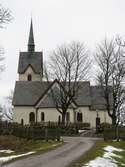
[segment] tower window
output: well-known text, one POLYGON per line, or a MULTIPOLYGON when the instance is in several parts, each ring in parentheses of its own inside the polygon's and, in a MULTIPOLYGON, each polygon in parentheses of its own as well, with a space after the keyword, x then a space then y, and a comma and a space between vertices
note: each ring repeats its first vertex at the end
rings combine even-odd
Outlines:
POLYGON ((30 80, 31 82, 32 78, 31 73, 30 75, 29 73, 27 78, 29 82, 30 80))

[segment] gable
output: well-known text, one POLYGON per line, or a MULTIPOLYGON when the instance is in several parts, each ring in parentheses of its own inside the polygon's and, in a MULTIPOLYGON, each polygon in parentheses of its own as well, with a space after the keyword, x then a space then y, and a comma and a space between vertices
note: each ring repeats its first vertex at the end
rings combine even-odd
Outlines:
POLYGON ((35 107, 38 108, 55 108, 56 107, 53 99, 51 95, 50 96, 50 92, 48 92, 45 96, 41 98, 41 99, 35 107))
MULTIPOLYGON (((47 92, 43 95, 45 96, 42 96, 36 104, 36 108, 46 108, 44 107, 49 108, 47 107, 51 108, 56 107, 56 101, 57 99, 57 104, 59 105, 61 104, 60 100, 61 101, 59 90, 60 86, 62 86, 56 79, 51 86, 50 86, 48 90, 47 88, 47 92), (56 93, 56 97, 55 95, 56 93)), ((77 105, 76 101, 73 99, 72 102, 73 103, 69 106, 72 107, 76 107, 77 105)), ((90 105, 90 103, 86 103, 88 104, 84 104, 86 105, 90 105)), ((86 98, 87 100, 87 95, 86 98)))
POLYGON ((23 74, 25 72, 29 65, 32 66, 33 69, 35 73, 40 73, 42 71, 43 65, 42 52, 30 52, 32 53, 28 52, 20 52, 19 62, 18 67, 18 72, 19 74, 23 74))
POLYGON ((29 73, 31 74, 36 72, 35 71, 31 64, 29 64, 25 70, 24 73, 30 74, 29 73))
POLYGON ((55 103, 53 98, 51 90, 55 91, 54 90, 56 87, 58 90, 59 86, 59 85, 57 81, 55 80, 48 88, 46 91, 47 92, 44 92, 43 96, 41 96, 37 102, 35 107, 38 108, 52 108, 50 107, 54 108, 55 107, 55 103))

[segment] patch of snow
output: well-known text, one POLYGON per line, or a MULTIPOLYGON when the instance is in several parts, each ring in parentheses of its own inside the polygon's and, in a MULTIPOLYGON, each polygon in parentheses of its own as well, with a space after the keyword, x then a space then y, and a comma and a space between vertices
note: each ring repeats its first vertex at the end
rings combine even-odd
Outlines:
POLYGON ((0 162, 6 162, 16 158, 22 157, 28 155, 35 153, 36 152, 29 152, 27 153, 18 155, 14 155, 5 157, 0 157, 0 162))
POLYGON ((104 148, 105 151, 110 152, 115 152, 113 151, 122 152, 123 150, 124 149, 120 149, 112 146, 108 146, 104 148))
POLYGON ((101 157, 97 157, 96 159, 89 162, 89 164, 87 164, 84 166, 82 167, 117 167, 117 165, 116 164, 112 162, 112 160, 101 157))
POLYGON ((113 159, 112 157, 122 158, 122 156, 115 154, 111 152, 105 152, 103 156, 104 158, 108 158, 113 159))
POLYGON ((105 147, 104 149, 106 152, 105 151, 103 157, 98 157, 95 159, 91 161, 87 164, 82 167, 108 167, 106 166, 111 167, 118 167, 117 165, 117 161, 114 159, 112 158, 115 157, 122 158, 122 156, 117 155, 114 153, 113 152, 115 151, 120 152, 125 150, 117 148, 110 146, 105 147))
POLYGON ((0 153, 8 153, 9 154, 15 152, 11 150, 0 150, 0 153))
POLYGON ((103 156, 105 158, 109 158, 113 160, 112 156, 113 157, 122 158, 122 156, 112 153, 115 151, 120 152, 124 151, 123 150, 123 149, 116 148, 112 146, 108 146, 103 149, 106 151, 103 156))
MULTIPOLYGON (((115 139, 111 141, 116 142, 117 142, 117 139, 115 139)), ((122 141, 120 138, 119 141, 122 141)))
POLYGON ((79 133, 82 133, 86 131, 87 130, 78 130, 79 133))

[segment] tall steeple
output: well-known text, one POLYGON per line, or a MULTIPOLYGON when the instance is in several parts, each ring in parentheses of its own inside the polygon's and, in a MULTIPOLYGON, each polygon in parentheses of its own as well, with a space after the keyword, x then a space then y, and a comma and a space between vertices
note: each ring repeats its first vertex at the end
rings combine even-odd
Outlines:
POLYGON ((32 18, 31 20, 30 31, 29 35, 28 46, 28 52, 34 52, 35 50, 34 37, 33 33, 33 29, 32 18))

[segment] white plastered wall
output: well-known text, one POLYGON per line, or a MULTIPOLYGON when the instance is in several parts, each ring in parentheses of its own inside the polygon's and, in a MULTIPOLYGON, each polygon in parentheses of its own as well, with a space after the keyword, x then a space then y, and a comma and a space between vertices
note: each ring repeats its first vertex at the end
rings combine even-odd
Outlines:
MULTIPOLYGON (((35 118, 36 116, 36 109, 32 107, 14 107, 14 113, 13 118, 14 122, 16 122, 21 123, 21 119, 25 120, 24 121, 24 124, 29 124, 29 116, 30 112, 34 112, 35 114, 35 118)), ((42 108, 38 110, 37 117, 37 121, 40 122, 41 122, 41 112, 44 112, 45 118, 45 122, 51 121, 52 122, 58 122, 59 115, 60 116, 62 115, 54 108, 42 108)), ((87 122, 90 123, 91 127, 95 127, 96 123, 97 112, 95 111, 93 111, 89 110, 89 107, 81 107, 76 110, 76 115, 78 111, 82 112, 83 118, 83 122, 87 122)), ((111 123, 111 120, 107 113, 108 112, 102 111, 98 111, 98 114, 100 118, 101 123, 104 122, 111 123)), ((74 122, 74 113, 72 109, 68 109, 70 110, 66 111, 70 113, 70 122, 74 122)))
MULTIPOLYGON (((52 122, 58 122, 58 119, 60 115, 62 117, 60 113, 54 108, 42 108, 38 110, 38 122, 41 122, 41 112, 44 112, 45 118, 45 122, 51 121, 52 122)), ((73 112, 70 108, 67 112, 71 113, 70 114, 70 122, 74 122, 74 117, 73 112)))
POLYGON ((45 120, 43 121, 47 122, 50 121, 54 122, 58 122, 58 118, 60 114, 61 115, 56 109, 52 108, 41 108, 43 109, 39 109, 38 112, 38 122, 41 122, 41 112, 44 112, 45 120))
POLYGON ((32 81, 40 81, 40 75, 39 74, 35 74, 32 68, 31 67, 30 65, 25 72, 24 74, 19 74, 19 81, 27 81, 27 78, 28 74, 31 74, 32 78, 32 81))
POLYGON ((13 121, 19 123, 21 123, 21 118, 22 120, 23 118, 24 124, 29 124, 29 116, 30 112, 34 112, 35 114, 35 108, 31 107, 14 107, 13 121))
MULTIPOLYGON (((89 122, 91 126, 91 127, 95 127, 96 126, 96 122, 97 112, 89 109, 89 107, 81 107, 76 111, 81 111, 83 115, 83 122, 89 122)), ((100 110, 99 112, 98 110, 98 115, 100 118, 100 122, 103 123, 101 122, 106 122, 111 124, 111 118, 109 117, 107 112, 105 111, 100 110)))
MULTIPOLYGON (((24 123, 25 124, 29 124, 29 116, 30 112, 34 112, 35 114, 35 121, 36 119, 36 109, 32 107, 25 107, 17 106, 19 107, 14 107, 13 121, 19 123, 21 123, 21 119, 23 119, 24 123)), ((41 108, 43 109, 39 109, 37 112, 37 121, 40 122, 41 122, 41 112, 44 112, 45 118, 45 120, 43 121, 47 122, 51 121, 52 122, 58 122, 59 115, 60 116, 62 115, 54 108, 41 108)), ((67 112, 71 113, 70 114, 70 122, 74 122, 74 117, 73 112, 70 108, 67 112)))

